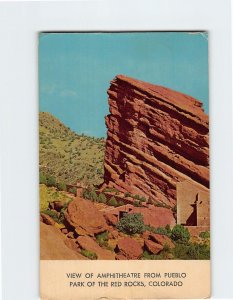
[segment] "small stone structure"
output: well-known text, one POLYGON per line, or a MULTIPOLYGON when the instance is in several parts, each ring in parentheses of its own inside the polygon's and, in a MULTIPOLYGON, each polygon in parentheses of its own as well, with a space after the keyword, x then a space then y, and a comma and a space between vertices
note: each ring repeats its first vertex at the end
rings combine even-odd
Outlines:
POLYGON ((210 206, 209 193, 209 189, 202 186, 193 182, 187 180, 187 181, 177 183, 176 187, 177 191, 177 223, 188 227, 191 231, 197 233, 203 231, 209 230, 210 226, 210 206))

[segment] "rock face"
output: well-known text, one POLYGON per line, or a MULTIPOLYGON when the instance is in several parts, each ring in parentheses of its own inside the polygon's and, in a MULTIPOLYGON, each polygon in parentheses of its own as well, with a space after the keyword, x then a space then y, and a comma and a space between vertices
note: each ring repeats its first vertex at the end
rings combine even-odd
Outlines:
POLYGON ((125 237, 125 238, 119 240, 117 247, 119 251, 118 254, 117 259, 125 259, 123 258, 130 259, 139 259, 143 252, 141 245, 136 241, 133 239, 129 237, 125 237))
POLYGON ((106 230, 108 226, 107 225, 106 221, 103 215, 100 211, 98 211, 91 201, 85 200, 81 198, 77 197, 76 199, 69 203, 65 217, 68 224, 68 226, 70 226, 75 229, 75 232, 79 235, 92 235, 100 233, 106 230))
POLYGON ((85 260, 86 258, 77 252, 75 251, 73 246, 69 245, 69 241, 59 230, 59 229, 53 226, 47 225, 41 222, 40 225, 40 256, 41 260, 77 260, 77 259, 81 260, 85 260))
POLYGON ((208 116, 204 113, 201 102, 191 97, 164 87, 154 85, 130 78, 119 74, 112 82, 108 92, 109 98, 110 114, 106 118, 106 124, 108 129, 105 156, 105 163, 104 182, 106 186, 114 187, 122 191, 149 197, 156 201, 172 206, 176 204, 176 183, 185 180, 189 180, 206 187, 209 187, 209 165, 208 116))
POLYGON ((115 254, 109 250, 101 248, 91 237, 87 236, 79 236, 77 240, 82 249, 84 249, 95 253, 96 254, 98 259, 107 260, 114 260, 115 258, 115 254))
POLYGON ((163 207, 155 207, 154 205, 150 205, 150 207, 135 207, 128 213, 138 213, 142 214, 144 223, 145 225, 149 225, 156 228, 159 227, 164 227, 167 225, 169 225, 173 227, 176 223, 176 221, 171 210, 163 207))
POLYGON ((160 234, 153 233, 146 231, 143 234, 143 236, 145 240, 149 240, 159 244, 164 247, 166 245, 170 248, 174 248, 175 246, 171 239, 168 236, 160 234))

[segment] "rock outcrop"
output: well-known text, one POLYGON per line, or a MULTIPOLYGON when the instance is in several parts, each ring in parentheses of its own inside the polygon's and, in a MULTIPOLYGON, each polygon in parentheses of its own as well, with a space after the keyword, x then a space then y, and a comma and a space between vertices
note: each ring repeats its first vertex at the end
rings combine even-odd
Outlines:
POLYGON ((61 233, 59 229, 53 226, 49 225, 47 225, 41 222, 40 225, 40 256, 41 260, 83 260, 88 259, 79 253, 75 250, 78 250, 73 247, 73 245, 70 245, 70 241, 61 233))
POLYGON ((104 249, 99 246, 96 241, 94 241, 91 237, 87 236, 79 236, 77 239, 78 244, 79 244, 82 249, 90 251, 96 254, 98 259, 105 260, 114 260, 115 258, 115 253, 110 251, 111 250, 104 249))
POLYGON ((120 239, 117 245, 117 259, 139 259, 141 256, 143 252, 141 245, 135 240, 134 239, 129 237, 125 237, 125 238, 120 239))
POLYGON ((134 213, 138 213, 142 214, 144 224, 147 225, 157 228, 158 227, 164 227, 169 224, 172 228, 176 223, 176 221, 171 210, 163 207, 155 207, 154 205, 150 205, 147 207, 134 207, 129 213, 129 214, 134 213))
POLYGON ((67 227, 73 228, 78 235, 92 235, 100 233, 106 230, 108 226, 104 217, 102 213, 95 207, 91 201, 81 198, 77 197, 76 199, 69 203, 65 216, 67 227))
POLYGON ((206 187, 209 187, 209 165, 208 116, 204 113, 201 102, 191 97, 164 87, 150 84, 121 75, 119 75, 112 81, 108 92, 109 98, 110 114, 106 117, 107 137, 104 169, 104 185, 114 187, 121 191, 149 197, 153 200, 172 206, 176 204, 176 183, 185 180, 189 180, 206 187))

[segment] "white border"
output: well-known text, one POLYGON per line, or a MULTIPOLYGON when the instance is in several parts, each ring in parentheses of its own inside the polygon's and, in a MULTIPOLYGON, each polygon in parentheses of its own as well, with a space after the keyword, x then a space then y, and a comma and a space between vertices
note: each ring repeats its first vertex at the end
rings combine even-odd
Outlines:
POLYGON ((0 114, 1 136, 1 173, 2 241, 2 258, 3 300, 10 300, 19 299, 26 300, 39 299, 38 260, 38 193, 37 182, 38 178, 37 115, 38 110, 37 89, 37 31, 47 31, 138 30, 209 30, 210 66, 210 109, 211 131, 211 188, 212 204, 211 208, 212 228, 212 263, 213 277, 212 292, 213 298, 233 298, 232 269, 232 262, 233 244, 232 237, 233 219, 232 182, 233 158, 232 129, 231 51, 230 0, 146 0, 142 1, 134 0, 115 1, 107 0, 97 1, 53 2, 18 2, 0 3, 0 35, 1 39, 0 54, 0 78, 1 86, 0 93, 1 109, 0 114))

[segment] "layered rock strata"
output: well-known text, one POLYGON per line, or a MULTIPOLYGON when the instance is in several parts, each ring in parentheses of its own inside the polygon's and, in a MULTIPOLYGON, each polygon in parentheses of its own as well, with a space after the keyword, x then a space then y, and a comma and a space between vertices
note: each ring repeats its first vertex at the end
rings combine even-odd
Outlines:
POLYGON ((118 74, 112 82, 108 91, 109 99, 110 114, 106 117, 107 137, 104 169, 104 185, 114 187, 123 192, 149 197, 153 200, 172 206, 176 204, 176 183, 186 180, 192 181, 204 187, 209 187, 209 146, 208 135, 209 131, 208 116, 204 113, 201 102, 191 97, 164 87, 150 84, 118 74))

